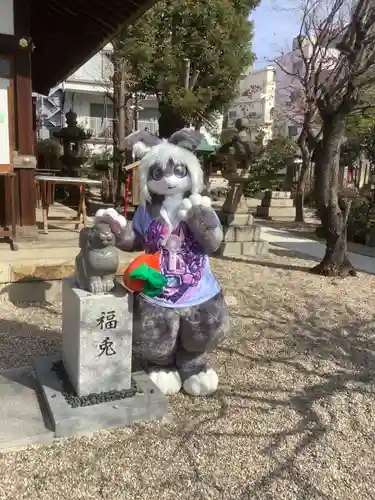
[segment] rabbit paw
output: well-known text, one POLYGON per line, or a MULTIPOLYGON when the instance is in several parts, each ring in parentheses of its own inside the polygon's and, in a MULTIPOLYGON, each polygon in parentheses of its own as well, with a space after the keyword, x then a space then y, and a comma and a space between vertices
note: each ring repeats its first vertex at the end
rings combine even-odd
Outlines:
POLYGON ((215 371, 211 368, 207 369, 207 370, 191 376, 184 381, 183 388, 188 395, 197 396, 205 396, 213 394, 217 390, 218 386, 218 377, 215 371))
POLYGON ((94 220, 94 224, 97 224, 99 222, 103 222, 108 223, 110 227, 113 234, 116 235, 120 234, 125 228, 127 224, 126 218, 118 213, 114 208, 110 208, 106 209, 101 209, 96 212, 94 220))
POLYGON ((186 221, 190 219, 192 215, 198 211, 207 209, 211 209, 211 202, 210 198, 206 196, 202 196, 199 194, 194 194, 189 197, 184 199, 181 204, 179 210, 178 215, 181 220, 186 221))
POLYGON ((161 370, 151 370, 148 374, 150 378, 154 383, 158 387, 162 394, 167 395, 177 394, 180 390, 182 385, 180 376, 178 372, 174 370, 161 370))

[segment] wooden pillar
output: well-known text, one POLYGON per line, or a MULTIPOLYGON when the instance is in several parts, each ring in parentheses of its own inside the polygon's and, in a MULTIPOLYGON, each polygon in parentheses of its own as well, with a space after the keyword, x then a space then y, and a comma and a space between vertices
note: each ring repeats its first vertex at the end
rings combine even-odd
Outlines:
POLYGON ((15 130, 15 148, 16 152, 14 165, 17 176, 19 225, 25 228, 36 228, 36 191, 34 177, 34 172, 36 164, 34 154, 35 142, 33 116, 31 71, 31 48, 32 42, 30 38, 30 0, 14 0, 14 32, 17 45, 14 56, 14 68, 15 76, 14 80, 16 121, 15 130), (28 46, 21 48, 20 39, 28 41, 28 46))

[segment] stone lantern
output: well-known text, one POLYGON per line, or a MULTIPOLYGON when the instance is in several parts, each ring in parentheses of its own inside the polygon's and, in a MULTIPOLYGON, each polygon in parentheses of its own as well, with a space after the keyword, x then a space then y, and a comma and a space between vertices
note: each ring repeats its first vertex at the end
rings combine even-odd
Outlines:
POLYGON ((249 212, 249 208, 244 197, 243 192, 244 185, 249 181, 249 174, 254 156, 254 148, 251 142, 249 131, 249 123, 247 119, 241 118, 236 120, 235 124, 237 132, 233 138, 219 149, 217 158, 223 167, 222 172, 223 177, 227 179, 229 183, 229 191, 222 209, 223 216, 227 215, 232 219, 237 215, 247 216, 249 212))
POLYGON ((268 242, 263 240, 261 227, 253 224, 253 218, 243 192, 245 184, 249 182, 251 166, 255 156, 255 149, 249 134, 249 123, 246 119, 242 118, 235 121, 237 132, 233 138, 219 149, 216 159, 222 167, 222 174, 229 184, 229 191, 219 216, 224 230, 224 241, 217 253, 226 256, 244 256, 264 255, 268 254, 268 242))
POLYGON ((86 140, 91 138, 91 134, 87 132, 77 124, 77 114, 71 109, 65 114, 66 120, 66 126, 59 131, 54 133, 54 137, 58 138, 62 142, 63 150, 62 162, 66 168, 68 175, 74 176, 76 168, 81 166, 84 161, 84 153, 83 144, 86 140))

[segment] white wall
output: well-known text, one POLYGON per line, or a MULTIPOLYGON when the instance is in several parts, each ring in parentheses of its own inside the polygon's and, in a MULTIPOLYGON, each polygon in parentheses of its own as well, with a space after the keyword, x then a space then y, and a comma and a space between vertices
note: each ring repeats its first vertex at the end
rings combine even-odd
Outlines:
POLYGON ((110 78, 113 72, 113 66, 107 55, 108 50, 106 48, 96 54, 88 61, 68 78, 66 82, 87 82, 99 84, 102 83, 110 84, 110 78))
MULTIPOLYGON (((296 127, 298 131, 303 120, 303 112, 304 108, 303 95, 303 86, 300 79, 297 75, 303 78, 305 66, 300 49, 297 48, 291 52, 282 56, 278 61, 276 68, 276 100, 275 111, 277 119, 284 122, 283 130, 288 134, 288 127, 296 127)), ((329 75, 329 71, 335 64, 339 53, 335 48, 325 49, 322 48, 314 58, 317 66, 323 60, 322 68, 327 72, 321 72, 322 77, 329 75)), ((306 59, 310 58, 313 51, 313 47, 312 43, 304 42, 302 46, 304 55, 306 59)), ((295 43, 293 47, 299 47, 295 43)))
POLYGON ((10 35, 14 35, 14 13, 13 0, 0 0, 0 34, 10 35))
POLYGON ((228 118, 228 128, 233 128, 237 118, 245 117, 249 119, 251 127, 250 131, 253 138, 257 136, 260 130, 264 131, 266 141, 272 137, 272 114, 275 103, 275 71, 273 67, 268 67, 248 74, 239 82, 239 89, 240 95, 235 100, 229 109, 228 118))
MULTIPOLYGON (((102 137, 102 131, 112 127, 112 121, 110 112, 107 119, 104 115, 105 110, 104 105, 111 106, 112 104, 108 97, 106 100, 104 93, 88 93, 67 91, 64 106, 64 114, 71 108, 77 115, 77 122, 86 129, 91 129, 95 137, 102 137), (103 116, 91 117, 91 108, 90 104, 103 104, 103 116)), ((158 129, 158 120, 159 114, 156 99, 150 101, 148 98, 147 105, 139 114, 139 128, 148 127, 151 133, 156 133, 158 129)))
MULTIPOLYGON (((105 104, 105 98, 104 94, 91 93, 71 92, 66 92, 66 99, 65 101, 64 112, 67 112, 71 107, 76 114, 77 112, 78 119, 79 121, 85 119, 86 117, 90 117, 90 103, 105 104)), ((109 102, 107 98, 107 103, 109 102)))

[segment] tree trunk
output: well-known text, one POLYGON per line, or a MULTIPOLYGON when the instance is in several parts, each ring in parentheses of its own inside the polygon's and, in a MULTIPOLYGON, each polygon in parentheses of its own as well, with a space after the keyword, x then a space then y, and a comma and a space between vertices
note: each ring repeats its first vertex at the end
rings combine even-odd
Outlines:
POLYGON ((312 272, 327 276, 337 276, 344 277, 357 275, 347 256, 347 223, 350 210, 351 202, 339 196, 339 171, 340 149, 345 121, 339 116, 329 117, 323 125, 323 138, 318 148, 316 156, 315 181, 315 197, 322 224, 323 234, 326 241, 326 251, 322 262, 313 268, 312 272))
POLYGON ((295 203, 296 209, 295 222, 304 222, 304 203, 305 187, 308 170, 308 165, 306 168, 302 163, 301 168, 300 176, 299 178, 297 187, 295 203))
POLYGON ((113 175, 112 200, 114 204, 120 204, 123 200, 123 172, 122 168, 126 159, 125 138, 132 130, 132 119, 128 107, 129 92, 127 86, 127 77, 126 64, 122 57, 117 60, 114 58, 113 91, 114 117, 113 136, 113 143, 114 147, 113 154, 113 175))
POLYGON ((330 221, 323 225, 326 239, 326 250, 325 255, 321 263, 314 267, 312 271, 317 274, 322 274, 328 276, 339 276, 343 278, 347 277, 349 275, 356 276, 356 272, 348 258, 347 253, 347 222, 350 211, 351 201, 345 201, 341 200, 340 203, 346 206, 338 213, 332 211, 328 216, 330 221), (327 231, 327 226, 337 228, 333 231, 330 229, 327 231))
POLYGON ((159 136, 162 138, 167 139, 175 132, 187 126, 186 121, 182 117, 175 113, 173 109, 170 105, 166 103, 161 101, 159 104, 159 111, 160 115, 159 120, 159 136))
POLYGON ((309 144, 308 133, 308 127, 310 127, 310 119, 304 126, 299 138, 298 141, 300 148, 302 159, 301 169, 297 187, 296 198, 296 211, 295 222, 304 222, 304 202, 305 188, 307 177, 309 171, 311 166, 312 156, 312 148, 309 144))

